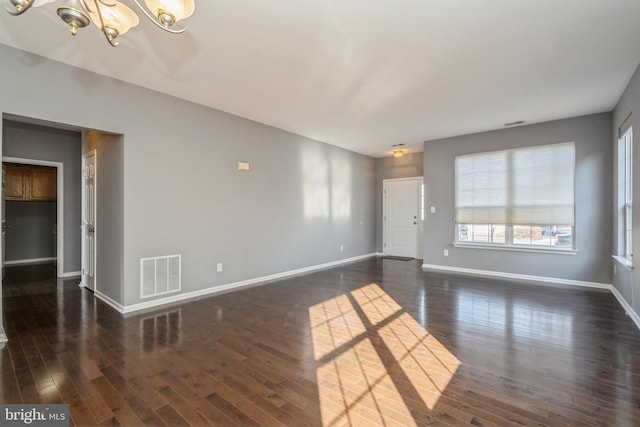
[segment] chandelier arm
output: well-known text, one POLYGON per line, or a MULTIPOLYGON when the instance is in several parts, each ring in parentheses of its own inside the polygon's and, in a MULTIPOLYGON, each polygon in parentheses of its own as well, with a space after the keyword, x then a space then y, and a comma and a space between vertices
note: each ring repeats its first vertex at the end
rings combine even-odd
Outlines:
POLYGON ((80 1, 86 10, 87 8, 87 12, 93 13, 93 12, 89 6, 90 5, 86 2, 89 0, 80 0, 80 1))
POLYGON ((5 8, 8 13, 13 16, 18 16, 24 13, 29 9, 32 7, 35 2, 35 0, 30 0, 32 1, 27 2, 25 6, 20 10, 14 11, 5 6, 5 8))
POLYGON ((160 24, 137 0, 133 0, 133 1, 148 19, 154 24, 165 31, 175 34, 179 34, 183 33, 186 29, 187 28, 183 28, 179 30, 174 30, 166 27, 160 24))
POLYGON ((106 29, 102 28, 104 29, 102 31, 110 45, 113 47, 115 47, 119 46, 119 42, 109 37, 108 32, 107 34, 106 29))
MULTIPOLYGON (((93 0, 94 5, 95 5, 100 22, 100 27, 108 42, 111 46, 116 47, 119 45, 119 42, 114 40, 110 37, 109 36, 106 30, 100 6, 96 3, 99 1, 102 3, 102 1, 100 0, 93 0)), ((109 5, 104 5, 107 6, 109 5)))
POLYGON ((94 13, 89 6, 88 1, 90 0, 81 0, 82 4, 88 12, 93 13, 94 13))

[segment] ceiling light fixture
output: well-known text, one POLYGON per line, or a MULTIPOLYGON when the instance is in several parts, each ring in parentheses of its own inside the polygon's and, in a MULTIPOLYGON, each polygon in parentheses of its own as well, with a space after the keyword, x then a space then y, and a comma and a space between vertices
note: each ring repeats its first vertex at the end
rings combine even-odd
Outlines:
MULTIPOLYGON (((131 8, 116 0, 67 0, 64 5, 59 6, 56 10, 61 19, 69 25, 71 34, 75 36, 79 28, 85 27, 92 22, 102 31, 110 45, 116 47, 120 43, 114 39, 139 24, 138 15, 131 8)), ((192 15, 195 8, 194 0, 144 0, 147 10, 142 6, 138 0, 132 0, 142 13, 158 27, 168 32, 176 34, 184 32, 186 28, 175 30, 171 28, 175 23, 192 15)), ((16 10, 6 9, 11 15, 18 16, 24 13, 32 7, 39 7, 57 0, 9 0, 16 10)))
POLYGON ((393 157, 395 158, 399 158, 403 157, 404 153, 404 150, 400 149, 396 149, 394 150, 393 151, 393 157))

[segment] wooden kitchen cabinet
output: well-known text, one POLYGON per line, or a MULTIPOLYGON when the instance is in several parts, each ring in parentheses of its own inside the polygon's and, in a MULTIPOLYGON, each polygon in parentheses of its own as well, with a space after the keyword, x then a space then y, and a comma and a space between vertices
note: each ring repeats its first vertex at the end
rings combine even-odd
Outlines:
POLYGON ((55 201, 57 197, 57 168, 47 167, 26 166, 10 164, 5 164, 5 200, 35 201, 55 201))
POLYGON ((9 165, 5 165, 5 200, 26 200, 26 192, 27 168, 19 166, 9 165))
POLYGON ((31 190, 29 200, 45 201, 55 201, 57 196, 57 178, 56 169, 52 168, 31 168, 30 171, 31 190))

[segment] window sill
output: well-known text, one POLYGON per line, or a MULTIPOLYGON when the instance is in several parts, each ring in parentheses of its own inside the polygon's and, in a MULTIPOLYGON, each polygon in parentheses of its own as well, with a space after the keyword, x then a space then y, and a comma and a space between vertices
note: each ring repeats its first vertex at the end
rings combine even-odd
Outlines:
POLYGON ((562 255, 577 255, 579 251, 575 249, 559 249, 540 247, 532 247, 512 246, 506 245, 502 246, 474 243, 464 243, 454 242, 453 247, 466 248, 503 251, 520 252, 547 253, 562 255))
POLYGON ((633 271, 633 265, 631 260, 630 259, 623 256, 612 255, 612 259, 613 258, 626 269, 629 271, 633 271))

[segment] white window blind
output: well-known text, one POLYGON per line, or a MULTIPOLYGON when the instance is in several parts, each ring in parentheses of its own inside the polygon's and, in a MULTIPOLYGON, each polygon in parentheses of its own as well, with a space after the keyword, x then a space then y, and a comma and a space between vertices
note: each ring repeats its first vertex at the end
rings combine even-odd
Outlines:
POLYGON ((455 160, 455 220, 457 224, 565 225, 575 226, 574 203, 575 148, 573 142, 456 156, 455 160))

